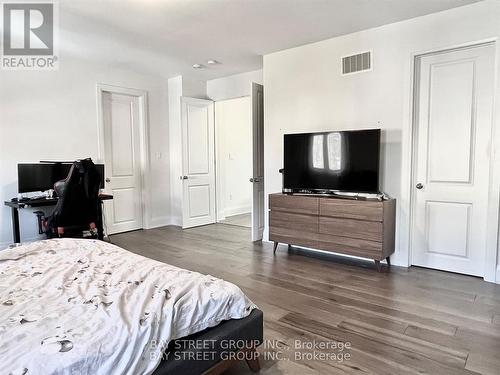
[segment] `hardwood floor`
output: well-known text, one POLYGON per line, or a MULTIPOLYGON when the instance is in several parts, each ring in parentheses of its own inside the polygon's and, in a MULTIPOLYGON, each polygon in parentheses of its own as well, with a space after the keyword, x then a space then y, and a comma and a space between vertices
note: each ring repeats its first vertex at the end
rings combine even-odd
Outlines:
MULTIPOLYGON (((393 266, 389 272, 379 273, 374 270, 373 262, 352 260, 329 255, 304 256, 305 250, 280 245, 274 257, 271 244, 251 243, 249 228, 216 224, 186 230, 170 227, 132 232, 112 236, 113 243, 139 254, 174 265, 225 279, 236 284, 264 311, 266 348, 260 348, 262 369, 261 374, 473 374, 500 374, 500 285, 487 283, 478 278, 419 268, 401 268, 393 266), (312 350, 303 350, 296 356, 296 339, 302 342, 349 343, 351 348, 340 351, 331 347, 315 350, 320 354, 326 355, 334 353, 338 356, 324 361, 309 355, 312 350), (340 361, 338 354, 349 353, 350 357, 340 361)), ((250 374, 243 361, 229 370, 227 374, 250 374)))

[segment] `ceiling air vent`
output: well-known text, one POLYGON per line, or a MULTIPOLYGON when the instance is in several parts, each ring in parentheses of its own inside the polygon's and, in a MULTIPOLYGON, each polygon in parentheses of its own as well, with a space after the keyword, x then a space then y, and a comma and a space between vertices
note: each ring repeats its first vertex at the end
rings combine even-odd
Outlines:
POLYGON ((368 71, 372 69, 371 56, 372 53, 369 51, 354 55, 342 57, 342 75, 345 75, 363 71, 368 71))

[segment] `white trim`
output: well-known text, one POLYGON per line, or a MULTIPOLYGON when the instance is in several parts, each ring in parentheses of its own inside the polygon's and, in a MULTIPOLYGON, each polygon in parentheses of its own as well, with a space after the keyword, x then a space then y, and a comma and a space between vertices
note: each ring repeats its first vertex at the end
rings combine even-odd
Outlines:
POLYGON ((139 106, 139 126, 140 138, 141 186, 143 226, 144 229, 149 229, 153 220, 151 217, 151 190, 149 182, 150 180, 149 136, 148 107, 148 92, 144 90, 97 83, 96 87, 97 93, 97 125, 98 161, 104 163, 104 135, 103 112, 103 92, 109 92, 137 97, 139 106))
POLYGON ((495 70, 494 77, 496 83, 494 91, 493 106, 492 140, 490 152, 491 165, 488 198, 487 241, 485 258, 484 281, 500 283, 500 275, 497 268, 498 236, 500 189, 498 182, 500 178, 500 172, 495 167, 497 148, 500 143, 500 129, 497 129, 500 122, 500 111, 496 111, 498 90, 498 64, 500 48, 496 37, 483 40, 430 50, 411 53, 410 72, 410 88, 408 102, 408 111, 405 111, 405 122, 409 126, 403 127, 402 136, 402 164, 401 187, 401 198, 398 206, 399 218, 399 230, 397 247, 398 251, 394 264, 410 267, 412 251, 411 244, 411 235, 413 216, 413 205, 414 193, 413 189, 415 152, 415 115, 416 85, 418 81, 418 73, 416 69, 416 60, 424 55, 442 53, 460 49, 478 47, 482 45, 495 44, 496 52, 495 70))
POLYGON ((242 95, 231 97, 223 98, 225 99, 214 100, 214 103, 221 102, 229 101, 232 100, 237 99, 248 98, 252 96, 250 95, 246 94, 248 95, 242 95))
POLYGON ((222 209, 217 209, 217 218, 216 216, 217 222, 218 222, 222 221, 226 219, 226 215, 224 210, 222 209))
POLYGON ((500 186, 500 154, 500 110, 498 110, 500 103, 499 97, 500 83, 499 71, 500 61, 500 44, 496 38, 491 42, 495 44, 496 51, 495 56, 494 90, 490 152, 490 179, 488 203, 487 234, 487 239, 485 259, 484 280, 500 284, 500 267, 498 255, 499 249, 499 226, 500 186))
POLYGON ((251 206, 237 206, 235 207, 226 207, 224 213, 225 211, 225 217, 226 217, 244 214, 251 213, 252 209, 251 210, 251 206))
POLYGON ((161 227, 167 226, 172 224, 172 221, 170 216, 162 216, 160 217, 155 217, 150 219, 149 225, 147 229, 151 229, 161 227))
POLYGON ((182 218, 176 217, 171 217, 168 225, 171 225, 176 226, 182 228, 182 218))
MULTIPOLYGON (((217 117, 217 104, 221 101, 214 101, 214 148, 215 178, 216 212, 216 222, 220 221, 225 220, 226 216, 224 208, 224 201, 225 185, 222 179, 223 171, 226 168, 221 168, 219 154, 221 146, 219 139, 219 135, 220 131, 218 122, 217 117)), ((224 100, 230 100, 229 98, 224 100)))

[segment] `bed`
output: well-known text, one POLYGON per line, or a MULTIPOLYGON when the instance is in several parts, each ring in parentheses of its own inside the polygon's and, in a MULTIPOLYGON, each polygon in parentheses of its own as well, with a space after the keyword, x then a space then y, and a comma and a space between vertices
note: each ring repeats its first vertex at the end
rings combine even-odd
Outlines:
MULTIPOLYGON (((217 373, 229 362, 228 350, 255 354, 254 350, 262 341, 262 314, 237 286, 220 279, 176 267, 134 254, 116 246, 98 240, 57 239, 36 242, 0 252, 0 374, 120 374, 217 373), (227 345, 228 340, 250 343, 241 347, 227 345), (202 351, 211 354, 197 357, 202 351), (194 341, 196 345, 181 345, 194 341), (210 345, 198 344, 209 340, 210 345)), ((258 370, 258 360, 253 356, 245 357, 251 369, 258 370)))

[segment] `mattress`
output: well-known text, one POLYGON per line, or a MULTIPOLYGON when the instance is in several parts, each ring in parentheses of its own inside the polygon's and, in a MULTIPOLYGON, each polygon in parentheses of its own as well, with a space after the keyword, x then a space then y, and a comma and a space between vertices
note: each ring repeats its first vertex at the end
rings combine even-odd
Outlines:
POLYGON ((143 257, 103 241, 68 239, 57 239, 36 242, 0 252, 0 374, 151 374, 161 361, 162 353, 171 340, 191 335, 230 319, 240 319, 248 316, 255 306, 236 285, 217 278, 179 268, 143 257))

